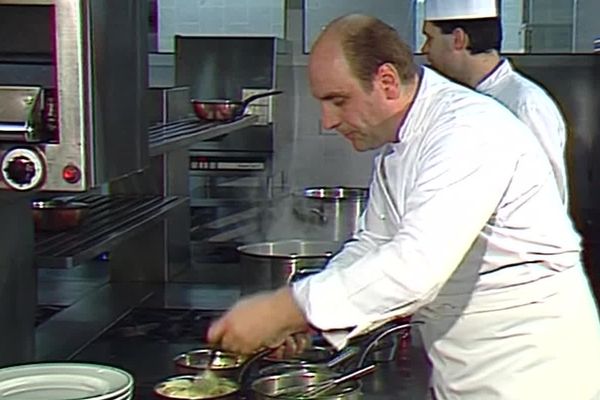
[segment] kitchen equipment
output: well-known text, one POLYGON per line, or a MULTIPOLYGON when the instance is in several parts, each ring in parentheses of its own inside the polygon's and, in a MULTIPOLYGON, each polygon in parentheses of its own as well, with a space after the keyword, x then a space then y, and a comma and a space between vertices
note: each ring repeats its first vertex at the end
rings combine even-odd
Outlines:
POLYGON ((79 226, 89 212, 90 207, 86 202, 72 201, 68 199, 55 198, 48 200, 37 200, 32 202, 32 209, 34 222, 36 230, 45 231, 59 231, 74 228, 79 226))
POLYGON ((279 375, 284 373, 297 372, 306 372, 326 374, 333 374, 346 372, 352 368, 360 368, 365 366, 367 362, 384 362, 391 361, 396 357, 397 342, 408 339, 411 326, 423 323, 419 321, 409 322, 403 319, 398 319, 385 324, 372 331, 352 339, 350 344, 327 360, 302 360, 300 356, 298 360, 286 360, 263 367, 258 372, 259 376, 279 375))
POLYGON ((256 362, 262 359, 273 350, 271 349, 263 349, 249 356, 224 351, 210 348, 202 348, 189 351, 178 355, 173 359, 176 371, 181 374, 193 374, 198 375, 202 373, 208 369, 218 377, 229 378, 241 382, 245 379, 250 370, 256 362))
POLYGON ((364 188, 346 187, 312 187, 306 188, 300 193, 295 193, 293 203, 293 213, 295 217, 302 221, 313 225, 317 227, 316 231, 320 236, 314 239, 342 242, 346 241, 357 229, 361 215, 366 205, 368 197, 368 190, 364 188))
POLYGON ((392 348, 391 354, 387 351, 388 357, 383 356, 383 361, 391 361, 394 357, 397 345, 397 337, 391 337, 395 340, 384 342, 385 339, 395 334, 401 336, 400 340, 409 338, 410 328, 423 323, 422 321, 413 321, 407 322, 402 319, 398 319, 398 320, 387 323, 372 332, 366 334, 367 339, 362 347, 363 347, 362 351, 359 356, 356 365, 359 368, 364 366, 370 354, 375 361, 381 361, 381 355, 378 359, 377 348, 383 344, 383 349, 380 349, 379 352, 385 353, 386 344, 392 344, 391 348, 392 348))
POLYGON ((252 95, 242 101, 238 101, 226 99, 208 100, 192 99, 191 101, 194 111, 198 118, 207 121, 214 121, 227 122, 232 121, 244 115, 247 107, 250 103, 261 98, 280 94, 283 92, 279 90, 275 90, 252 95))
POLYGON ((221 400, 238 399, 241 391, 242 385, 246 381, 255 362, 261 359, 272 351, 272 349, 263 349, 249 356, 238 355, 208 348, 190 351, 175 357, 176 369, 181 370, 182 366, 187 370, 191 371, 195 375, 176 375, 154 385, 154 394, 158 397, 164 399, 217 399, 221 400), (197 396, 198 389, 205 389, 216 384, 222 385, 227 389, 221 393, 208 394, 202 397, 193 397, 195 392, 197 396), (197 361, 196 365, 193 361, 197 361))
POLYGON ((339 248, 339 244, 327 241, 309 241, 294 239, 250 244, 237 247, 237 251, 240 255, 240 262, 242 270, 242 294, 247 294, 262 290, 273 289, 287 284, 308 274, 320 271, 331 257, 339 248))
POLYGON ((147 12, 138 0, 125 0, 120 2, 68 0, 62 1, 19 0, 15 1, 0 1, 0 165, 0 189, 21 191, 36 190, 63 192, 81 192, 144 168, 148 163, 148 138, 143 110, 147 84, 147 50, 140 38, 146 34, 147 12), (110 24, 106 23, 106 15, 110 15, 110 24))
POLYGON ((189 351, 178 355, 173 359, 176 371, 182 374, 198 374, 205 370, 209 369, 218 376, 237 379, 241 367, 248 357, 243 355, 217 350, 203 348, 189 351))
POLYGON ((331 358, 332 358, 335 353, 334 349, 330 347, 318 346, 311 345, 306 348, 300 353, 290 358, 277 358, 269 356, 264 357, 262 361, 273 363, 290 363, 295 364, 310 363, 314 363, 325 362, 331 358))
POLYGON ((374 371, 375 369, 375 365, 369 365, 344 374, 340 376, 334 377, 328 379, 309 386, 300 385, 300 387, 281 388, 279 392, 274 394, 277 397, 289 397, 290 395, 299 396, 308 399, 317 398, 317 396, 321 396, 325 397, 328 392, 332 390, 335 386, 354 380, 358 379, 374 371))
POLYGON ((240 389, 240 385, 232 379, 221 377, 217 377, 215 381, 206 383, 206 385, 199 381, 195 375, 180 375, 171 377, 155 385, 153 391, 157 398, 168 400, 179 399, 191 399, 232 400, 239 399, 240 389))
POLYGON ((0 399, 14 399, 75 400, 79 399, 94 400, 121 400, 133 398, 134 384, 134 379, 128 372, 114 367, 95 364, 59 362, 55 363, 49 363, 27 364, 0 369, 0 399))
POLYGON ((259 376, 279 375, 285 373, 302 371, 307 372, 313 372, 328 373, 332 374, 336 371, 343 371, 343 365, 362 351, 359 346, 348 346, 334 356, 326 360, 314 360, 303 358, 299 356, 298 359, 292 359, 282 360, 272 363, 260 369, 258 373, 259 376))
MULTIPOLYGON (((323 384, 331 385, 332 380, 342 376, 324 372, 295 371, 281 374, 261 377, 253 381, 250 388, 254 399, 260 400, 273 399, 283 399, 281 400, 304 398, 301 394, 316 385, 323 384), (288 396, 288 391, 291 392, 288 396)), ((318 397, 319 399, 340 400, 350 400, 359 399, 362 397, 360 381, 350 380, 339 384, 330 389, 324 394, 318 397)))

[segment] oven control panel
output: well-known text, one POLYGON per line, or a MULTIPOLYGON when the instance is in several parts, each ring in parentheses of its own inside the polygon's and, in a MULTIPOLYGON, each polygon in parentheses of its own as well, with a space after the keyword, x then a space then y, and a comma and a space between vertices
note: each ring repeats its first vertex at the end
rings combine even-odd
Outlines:
POLYGON ((191 155, 189 162, 189 169, 192 171, 264 171, 266 168, 265 162, 260 159, 237 157, 211 157, 191 155))

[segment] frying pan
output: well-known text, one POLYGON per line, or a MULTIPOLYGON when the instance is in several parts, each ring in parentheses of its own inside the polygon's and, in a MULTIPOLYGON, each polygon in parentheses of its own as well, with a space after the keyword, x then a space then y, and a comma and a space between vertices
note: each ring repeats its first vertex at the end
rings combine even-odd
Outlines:
POLYGON ((41 231, 60 231, 78 227, 86 216, 90 208, 89 204, 83 202, 66 200, 58 198, 47 200, 37 200, 32 202, 33 217, 36 230, 41 231))
POLYGON ((230 122, 244 115, 246 109, 249 103, 260 98, 281 94, 283 92, 279 90, 274 90, 250 96, 242 101, 237 101, 225 99, 213 100, 206 100, 192 99, 191 102, 195 113, 200 120, 211 121, 230 122))

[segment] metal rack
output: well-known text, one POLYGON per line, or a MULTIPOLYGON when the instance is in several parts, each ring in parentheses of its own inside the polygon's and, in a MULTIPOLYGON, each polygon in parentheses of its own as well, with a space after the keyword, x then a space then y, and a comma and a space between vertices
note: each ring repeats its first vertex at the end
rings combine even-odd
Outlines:
POLYGON ((248 115, 235 121, 227 123, 207 122, 203 122, 194 117, 152 126, 149 130, 149 135, 150 155, 153 156, 166 153, 181 148, 186 148, 196 142, 210 140, 250 126, 258 120, 258 116, 248 115))
POLYGON ((41 267, 56 268, 69 268, 91 259, 112 248, 144 229, 146 224, 164 217, 171 210, 188 201, 175 197, 145 196, 118 196, 84 195, 76 198, 91 205, 89 214, 78 228, 60 232, 39 232, 36 236, 35 250, 36 256, 36 264, 41 267))

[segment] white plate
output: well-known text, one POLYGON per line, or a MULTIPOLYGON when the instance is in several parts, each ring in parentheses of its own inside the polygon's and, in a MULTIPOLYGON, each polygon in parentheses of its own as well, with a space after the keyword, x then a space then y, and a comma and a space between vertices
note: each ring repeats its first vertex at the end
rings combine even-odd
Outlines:
POLYGON ((122 396, 108 399, 109 400, 129 400, 133 399, 133 392, 130 392, 126 393, 122 396))
POLYGON ((0 369, 0 399, 21 400, 52 400, 111 399, 127 393, 133 386, 133 377, 125 371, 113 367, 91 364, 69 363, 41 363, 17 366, 0 369))

